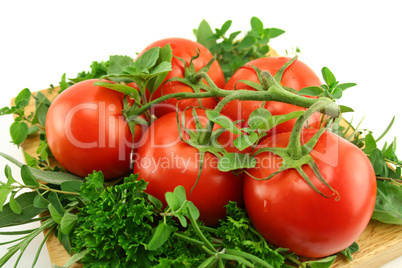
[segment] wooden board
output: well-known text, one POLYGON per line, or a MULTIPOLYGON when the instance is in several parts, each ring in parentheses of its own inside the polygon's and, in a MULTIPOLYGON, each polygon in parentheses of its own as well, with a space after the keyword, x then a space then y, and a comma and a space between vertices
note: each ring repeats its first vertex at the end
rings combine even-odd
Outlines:
MULTIPOLYGON (((402 225, 392 225, 386 224, 376 221, 371 221, 365 230, 360 236, 357 241, 359 245, 360 249, 357 253, 353 254, 354 261, 351 262, 342 256, 338 256, 332 267, 352 267, 357 268, 378 267, 402 255, 402 225)), ((54 235, 51 235, 46 243, 50 258, 52 263, 59 265, 64 265, 70 257, 58 240, 54 235)), ((36 155, 36 149, 39 143, 38 135, 28 138, 21 146, 29 155, 36 155)), ((59 88, 57 88, 52 92, 50 94, 48 90, 41 91, 52 101, 57 94, 59 88)), ((31 105, 27 108, 27 112, 34 110, 33 101, 31 101, 31 105)), ((82 267, 79 263, 71 267, 75 268, 82 267)))

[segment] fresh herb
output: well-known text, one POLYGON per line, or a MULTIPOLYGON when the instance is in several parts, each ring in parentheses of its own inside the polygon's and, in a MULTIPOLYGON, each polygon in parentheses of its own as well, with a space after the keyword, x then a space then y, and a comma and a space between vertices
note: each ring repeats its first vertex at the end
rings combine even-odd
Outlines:
POLYGON ((246 63, 254 59, 265 57, 270 50, 269 43, 271 39, 281 35, 286 31, 276 28, 265 28, 261 20, 256 17, 252 17, 250 21, 251 28, 241 39, 237 39, 241 31, 236 31, 229 34, 228 31, 230 29, 232 22, 231 20, 226 21, 220 28, 216 28, 214 33, 209 24, 204 19, 200 24, 198 28, 194 30, 197 42, 201 43, 211 51, 218 61, 224 73, 227 81, 237 69, 246 63))

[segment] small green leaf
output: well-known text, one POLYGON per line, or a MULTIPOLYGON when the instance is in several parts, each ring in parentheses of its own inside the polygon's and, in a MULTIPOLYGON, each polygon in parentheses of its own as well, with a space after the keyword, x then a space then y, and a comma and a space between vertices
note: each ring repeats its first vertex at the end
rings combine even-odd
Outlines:
POLYGON ((35 197, 33 201, 33 205, 37 208, 43 208, 47 209, 49 204, 50 204, 50 202, 40 194, 38 193, 36 197, 35 197))
POLYGON ((251 146, 257 141, 259 137, 257 133, 254 132, 249 135, 241 135, 237 138, 234 140, 233 145, 238 149, 241 151, 251 146))
POLYGON ((139 72, 146 72, 147 74, 147 70, 154 66, 158 59, 159 55, 160 48, 158 47, 153 47, 143 53, 140 57, 138 57, 134 63, 134 65, 139 72))
POLYGON ((60 224, 62 219, 62 215, 56 210, 52 204, 50 204, 48 205, 48 209, 49 211, 51 216, 56 223, 60 224))
POLYGON ((341 83, 343 84, 339 84, 338 83, 337 88, 343 89, 341 90, 343 91, 351 87, 353 87, 357 85, 356 83, 341 83))
POLYGON ((163 203, 157 198, 151 195, 148 195, 148 199, 151 203, 155 205, 155 207, 161 210, 163 207, 163 203))
POLYGON ((195 30, 196 41, 201 44, 205 46, 207 49, 211 49, 215 44, 216 46, 216 41, 210 38, 213 34, 213 32, 210 26, 206 20, 202 20, 197 30, 195 30))
POLYGON ((248 124, 251 129, 257 129, 261 127, 263 125, 265 125, 269 117, 271 117, 271 112, 270 114, 269 110, 262 108, 257 108, 259 109, 255 109, 250 115, 248 119, 248 124))
POLYGON ((365 147, 364 149, 365 153, 369 155, 370 154, 376 149, 377 149, 377 144, 372 134, 370 133, 365 136, 365 147))
POLYGON ((245 36, 239 44, 239 49, 246 49, 252 46, 252 44, 253 46, 256 40, 255 37, 251 36, 247 35, 249 36, 245 36))
POLYGON ((350 107, 342 105, 339 105, 340 109, 341 114, 342 113, 353 112, 355 111, 350 107))
POLYGON ((79 193, 80 193, 80 189, 82 185, 82 182, 78 181, 68 181, 61 183, 61 190, 66 192, 79 193))
POLYGON ((65 212, 61 220, 60 225, 60 231, 67 235, 72 231, 78 219, 78 216, 74 214, 67 212, 65 212))
POLYGON ((331 94, 331 96, 335 99, 340 99, 342 97, 343 93, 342 89, 341 89, 337 87, 338 88, 335 88, 331 94))
POLYGON ((65 212, 65 210, 60 201, 58 194, 55 192, 51 192, 48 197, 48 200, 54 209, 61 215, 63 215, 65 212))
POLYGON ((21 177, 25 185, 30 186, 39 187, 39 183, 35 177, 33 175, 30 169, 27 165, 23 165, 21 168, 21 177))
POLYGON ((393 184, 389 182, 377 180, 377 195, 375 207, 372 217, 373 219, 389 224, 395 224, 402 225, 402 187, 393 184))
POLYGON ((225 34, 229 29, 231 26, 232 22, 231 20, 227 20, 222 26, 220 30, 221 31, 221 35, 225 35, 225 34))
POLYGON ((36 93, 35 98, 35 107, 36 109, 34 117, 32 120, 32 124, 39 123, 43 126, 45 126, 46 119, 47 113, 51 103, 48 99, 43 93, 39 91, 39 92, 36 93))
POLYGON ((94 85, 99 86, 100 86, 114 90, 122 93, 126 95, 129 95, 133 97, 137 97, 139 95, 138 90, 125 84, 120 84, 104 82, 102 82, 98 81, 94 83, 94 85))
MULTIPOLYGON (((124 72, 125 68, 130 66, 134 66, 134 61, 132 57, 119 55, 113 55, 109 57, 109 65, 107 69, 107 74, 110 75, 118 75, 126 73, 124 72)), ((125 78, 115 77, 109 79, 113 80, 111 81, 120 82, 132 82, 133 80, 125 78)))
POLYGON ((281 29, 275 28, 269 28, 269 30, 268 37, 270 38, 274 38, 279 36, 285 33, 285 31, 281 29))
POLYGON ((343 249, 340 253, 350 260, 350 261, 354 261, 353 260, 352 254, 358 251, 359 250, 359 246, 355 241, 353 244, 344 250, 343 249))
POLYGON ((10 166, 6 165, 5 168, 4 173, 5 171, 5 175, 7 179, 7 186, 11 186, 14 183, 16 183, 16 180, 13 178, 10 166))
POLYGON ((39 130, 39 127, 35 125, 30 127, 29 126, 28 135, 31 135, 35 133, 39 130))
POLYGON ((0 212, 4 211, 3 210, 3 207, 5 202, 7 199, 7 198, 12 191, 12 188, 0 186, 0 212))
POLYGON ((199 209, 195 206, 193 202, 189 201, 188 202, 187 209, 189 214, 190 212, 195 221, 196 220, 199 218, 200 214, 199 209))
POLYGON ((147 246, 148 250, 156 250, 162 246, 168 239, 173 231, 173 228, 165 223, 161 222, 157 227, 153 235, 151 240, 148 244, 147 246))
POLYGON ((174 211, 178 210, 180 207, 180 203, 179 199, 174 193, 170 192, 166 192, 165 197, 167 203, 170 208, 174 211))
POLYGON ((242 131, 234 124, 232 120, 216 111, 211 110, 207 110, 206 113, 208 119, 224 128, 233 133, 238 135, 242 135, 242 131))
POLYGON ((334 83, 335 82, 336 82, 335 76, 333 74, 327 67, 323 67, 321 71, 322 73, 323 78, 326 83, 328 86, 334 83))
POLYGON ((11 210, 15 213, 19 215, 22 213, 22 208, 21 206, 15 198, 15 196, 16 192, 12 192, 10 196, 10 200, 9 202, 11 210))
POLYGON ((185 189, 183 186, 180 185, 176 187, 173 192, 177 197, 179 201, 180 207, 187 199, 185 189))
POLYGON ((246 168, 252 168, 256 166, 256 159, 248 154, 234 153, 228 153, 219 159, 218 166, 218 170, 225 172, 246 168))
POLYGON ((384 167, 383 162, 384 162, 383 157, 382 151, 378 149, 374 149, 371 153, 369 157, 370 160, 374 169, 376 175, 381 175, 382 172, 384 167))
POLYGON ((309 86, 311 87, 306 87, 301 89, 299 92, 300 95, 309 96, 318 96, 322 94, 323 93, 323 89, 317 86, 309 86))
POLYGON ((303 263, 303 264, 307 264, 309 267, 314 268, 329 268, 334 262, 336 258, 336 255, 335 255, 324 258, 312 261, 308 261, 303 263))
MULTIPOLYGON (((22 211, 20 215, 14 213, 11 209, 9 204, 4 205, 3 211, 0 214, 0 227, 4 227, 9 226, 18 225, 28 221, 38 215, 46 209, 41 208, 37 208, 33 206, 33 201, 37 194, 35 191, 30 191, 25 193, 21 194, 16 198, 15 198, 17 202, 21 205, 22 211)), ((4 188, 0 188, 0 191, 4 188)))
POLYGON ((28 134, 29 128, 27 124, 24 122, 16 121, 12 123, 12 124, 10 127, 10 133, 12 140, 14 144, 19 145, 25 140, 28 134))
POLYGON ((15 99, 15 106, 19 108, 25 107, 29 105, 30 100, 31 96, 31 93, 29 89, 27 87, 20 92, 19 93, 15 99))
POLYGON ((262 32, 264 28, 263 29, 263 24, 261 20, 260 19, 256 17, 252 17, 250 21, 250 23, 252 30, 258 32, 262 32))

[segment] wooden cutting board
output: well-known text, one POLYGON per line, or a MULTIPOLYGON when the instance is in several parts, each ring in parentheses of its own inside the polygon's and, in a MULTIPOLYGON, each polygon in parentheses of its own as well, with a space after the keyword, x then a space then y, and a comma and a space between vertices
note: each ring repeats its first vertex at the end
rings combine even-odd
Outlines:
MULTIPOLYGON (((365 230, 360 236, 356 242, 359 244, 360 250, 352 256, 355 261, 351 262, 344 257, 339 255, 332 267, 376 268, 402 255, 402 225, 391 225, 372 220, 365 230)), ((58 265, 64 265, 70 257, 58 240, 54 235, 51 235, 46 243, 51 262, 58 265)), ((39 143, 39 136, 31 136, 21 146, 29 155, 36 155, 36 149, 39 143)), ((51 93, 47 90, 40 91, 44 94, 52 101, 57 94, 59 89, 55 88, 51 93)), ((26 110, 29 112, 34 110, 34 102, 32 99, 30 105, 26 110)), ((76 264, 70 267, 76 268, 83 266, 80 264, 76 264)))

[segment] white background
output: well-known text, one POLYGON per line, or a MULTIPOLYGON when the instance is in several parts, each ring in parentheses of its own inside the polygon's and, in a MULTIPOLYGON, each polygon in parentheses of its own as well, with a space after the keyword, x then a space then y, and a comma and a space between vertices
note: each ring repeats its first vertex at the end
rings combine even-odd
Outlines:
MULTIPOLYGON (((26 87, 33 91, 47 88, 51 83, 57 85, 63 73, 67 73, 67 77, 74 77, 79 71, 88 70, 92 61, 107 60, 109 55, 117 54, 133 56, 151 42, 166 37, 181 37, 193 39, 192 30, 205 18, 213 28, 219 27, 228 19, 234 20, 230 32, 237 30, 248 31, 250 18, 255 15, 262 20, 265 27, 275 27, 287 30, 283 36, 272 40, 271 45, 281 54, 298 46, 303 53, 299 58, 319 73, 324 65, 331 69, 340 82, 354 82, 359 85, 345 92, 341 104, 353 107, 355 123, 365 117, 362 127, 372 130, 375 136, 379 136, 393 116, 397 115, 394 127, 385 139, 391 142, 395 136, 402 136, 402 123, 400 93, 402 86, 400 82, 402 70, 401 14, 398 1, 275 1, 158 1, 74 1, 0 1, 0 108, 9 105, 10 100, 26 87)), ((23 161, 21 150, 10 144, 9 127, 13 121, 11 116, 1 116, 0 121, 0 151, 7 153, 23 161)), ((23 256, 19 267, 30 267, 40 237, 23 256)), ((36 267, 52 267, 45 248, 36 267)), ((383 267, 402 267, 402 258, 383 267)), ((0 159, 0 175, 7 161, 0 159)), ((0 249, 0 255, 5 254, 6 249, 3 245, 0 249)), ((19 170, 13 167, 13 173, 18 177, 19 170)), ((8 237, 0 236, 0 243, 8 237)), ((5 267, 12 267, 11 263, 5 267)), ((399 156, 402 150, 398 149, 399 156)))

